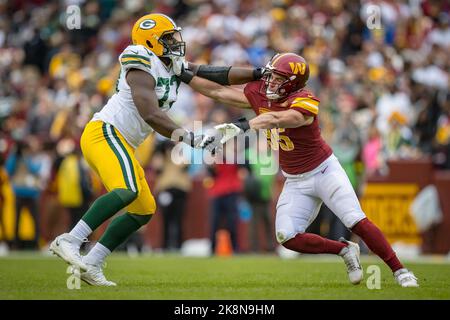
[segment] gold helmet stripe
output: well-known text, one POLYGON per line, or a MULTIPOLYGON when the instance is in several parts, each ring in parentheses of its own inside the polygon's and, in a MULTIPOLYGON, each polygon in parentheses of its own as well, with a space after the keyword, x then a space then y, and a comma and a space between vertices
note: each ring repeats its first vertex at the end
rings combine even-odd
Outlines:
POLYGON ((289 53, 283 53, 279 55, 271 64, 273 67, 277 61, 282 57, 287 54, 289 53))
POLYGON ((279 55, 271 64, 273 67, 277 61, 282 57, 288 55, 292 55, 292 53, 283 53, 279 55))

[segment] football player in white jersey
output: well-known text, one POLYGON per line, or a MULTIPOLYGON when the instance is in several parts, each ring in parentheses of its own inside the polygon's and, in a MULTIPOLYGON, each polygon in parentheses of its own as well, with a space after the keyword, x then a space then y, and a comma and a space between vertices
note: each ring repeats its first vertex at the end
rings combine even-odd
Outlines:
POLYGON ((156 210, 156 204, 145 178, 144 171, 134 156, 134 151, 153 130, 168 138, 178 141, 182 141, 196 148, 205 147, 205 143, 201 144, 203 136, 197 136, 183 129, 168 117, 166 113, 177 99, 177 93, 180 82, 174 71, 177 65, 174 61, 185 56, 185 42, 182 41, 181 30, 172 19, 162 14, 149 14, 140 18, 135 24, 132 30, 132 45, 128 46, 119 57, 121 67, 116 92, 109 100, 102 110, 94 115, 92 119, 86 126, 81 138, 82 153, 92 169, 98 173, 108 192, 96 200, 78 223, 70 232, 59 236, 50 244, 50 251, 81 272, 81 279, 91 285, 104 286, 115 286, 115 283, 106 279, 102 270, 104 259, 133 233, 148 222, 156 210), (127 213, 114 218, 98 242, 85 257, 80 255, 80 246, 95 229, 122 209, 127 213))

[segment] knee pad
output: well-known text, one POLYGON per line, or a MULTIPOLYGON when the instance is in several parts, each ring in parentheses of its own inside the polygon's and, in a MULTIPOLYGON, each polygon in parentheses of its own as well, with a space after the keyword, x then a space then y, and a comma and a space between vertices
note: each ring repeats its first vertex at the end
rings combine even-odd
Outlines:
POLYGON ((285 230, 284 230, 281 229, 276 231, 276 239, 279 244, 282 244, 294 237, 295 236, 291 233, 293 232, 288 232, 285 230))
POLYGON ((141 215, 129 213, 127 213, 139 226, 143 226, 148 223, 151 219, 153 215, 141 215))
POLYGON ((278 244, 282 244, 292 238, 299 232, 298 227, 295 226, 293 221, 291 217, 287 215, 278 215, 276 219, 276 237, 278 244))
POLYGON ((286 236, 286 232, 283 230, 279 230, 281 231, 276 231, 276 239, 279 244, 283 244, 286 240, 287 242, 286 236))
POLYGON ((115 189, 111 191, 118 195, 121 200, 127 205, 134 201, 138 196, 138 192, 135 192, 128 189, 115 189))

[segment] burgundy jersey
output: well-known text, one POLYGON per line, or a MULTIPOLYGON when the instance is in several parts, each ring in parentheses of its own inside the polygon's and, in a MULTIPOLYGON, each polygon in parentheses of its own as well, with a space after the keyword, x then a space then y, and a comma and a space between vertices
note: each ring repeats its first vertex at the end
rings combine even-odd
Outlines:
POLYGON ((321 163, 332 154, 332 150, 329 145, 325 142, 321 136, 317 115, 318 111, 319 99, 306 89, 290 94, 287 99, 288 102, 286 107, 275 101, 270 101, 265 95, 263 87, 264 82, 261 80, 248 83, 244 89, 244 93, 253 109, 257 115, 266 112, 284 111, 290 109, 296 110, 307 116, 313 116, 314 120, 310 125, 293 128, 282 128, 267 130, 268 140, 273 149, 279 149, 279 158, 281 169, 288 174, 298 174, 310 171, 317 167, 321 163))

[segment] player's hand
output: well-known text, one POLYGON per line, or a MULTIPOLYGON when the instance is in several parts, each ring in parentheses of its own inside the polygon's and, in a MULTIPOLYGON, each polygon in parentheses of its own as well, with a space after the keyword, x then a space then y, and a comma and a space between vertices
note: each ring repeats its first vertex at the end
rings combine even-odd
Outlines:
POLYGON ((222 146, 219 142, 219 138, 220 138, 217 134, 211 135, 208 134, 204 135, 199 147, 207 150, 212 154, 210 155, 214 155, 217 153, 221 150, 222 150, 222 146))
POLYGON ((175 75, 179 76, 183 73, 185 69, 188 69, 188 62, 186 61, 184 56, 182 57, 176 56, 171 58, 172 62, 172 68, 175 74, 175 75))
POLYGON ((183 135, 179 137, 179 142, 183 142, 194 148, 201 148, 200 145, 203 139, 203 136, 205 135, 196 135, 192 132, 186 131, 183 135))
POLYGON ((258 67, 253 70, 253 76, 254 80, 259 80, 264 77, 266 71, 266 67, 258 67))
POLYGON ((205 149, 209 151, 214 156, 220 149, 221 151, 221 146, 218 142, 217 136, 213 135, 206 135, 202 134, 200 135, 196 135, 192 132, 187 132, 179 138, 179 141, 185 143, 189 145, 193 148, 200 149, 205 149))
POLYGON ((220 132, 221 132, 222 136, 221 140, 220 141, 221 144, 224 144, 229 140, 233 138, 243 132, 239 127, 232 123, 223 123, 225 124, 216 125, 214 128, 220 132))
POLYGON ((186 61, 184 57, 173 57, 172 60, 173 67, 172 68, 178 79, 187 84, 192 80, 195 75, 194 71, 190 69, 189 68, 189 62, 186 61))
POLYGON ((217 125, 214 128, 219 131, 222 135, 220 142, 222 144, 226 143, 229 140, 250 129, 250 127, 248 121, 244 118, 240 118, 239 120, 233 123, 228 123, 217 125))

